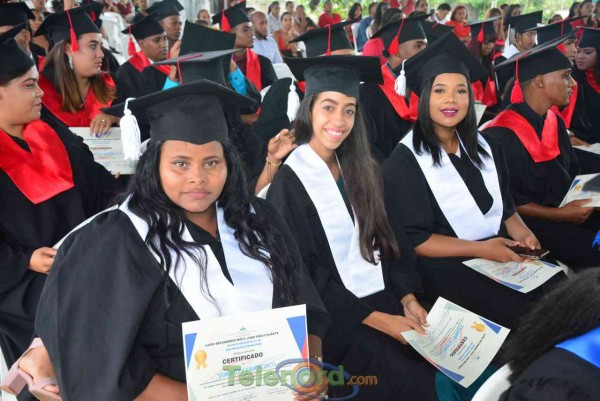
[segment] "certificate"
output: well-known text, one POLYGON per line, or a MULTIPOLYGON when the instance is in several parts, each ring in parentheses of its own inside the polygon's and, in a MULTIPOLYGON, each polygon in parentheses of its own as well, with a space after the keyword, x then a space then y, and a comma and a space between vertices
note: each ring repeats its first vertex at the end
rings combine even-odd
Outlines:
POLYGON ((576 176, 569 190, 565 196, 559 207, 562 207, 568 203, 576 200, 587 199, 591 199, 591 201, 583 206, 586 207, 600 207, 600 192, 592 191, 587 191, 583 190, 584 185, 589 181, 594 178, 600 174, 588 174, 586 175, 580 175, 576 176))
POLYGON ((596 143, 588 146, 582 145, 572 146, 575 148, 588 152, 598 154, 600 154, 600 143, 596 143))
POLYGON ((537 288, 547 281, 556 274, 563 271, 562 267, 540 260, 526 260, 522 262, 515 262, 501 263, 483 259, 471 259, 473 260, 464 261, 463 264, 503 285, 522 293, 527 293, 537 288))
POLYGON ((87 145, 94 156, 94 160, 103 166, 114 175, 118 173, 123 174, 133 174, 134 172, 136 163, 131 161, 125 160, 121 140, 121 133, 120 128, 112 127, 105 136, 98 138, 91 136, 89 127, 70 127, 71 131, 83 139, 85 144, 87 145))
POLYGON ((465 387, 469 387, 487 368, 505 340, 510 330, 475 314, 443 298, 439 297, 427 317, 429 325, 426 329, 427 335, 418 334, 415 330, 401 333, 412 347, 444 374, 465 387))
POLYGON ((284 371, 294 373, 302 358, 308 359, 308 341, 306 323, 306 305, 301 305, 270 310, 183 323, 183 334, 188 395, 190 401, 206 401, 210 400, 229 401, 253 400, 288 401, 293 400, 293 391, 288 385, 293 384, 293 374, 280 377, 284 371))

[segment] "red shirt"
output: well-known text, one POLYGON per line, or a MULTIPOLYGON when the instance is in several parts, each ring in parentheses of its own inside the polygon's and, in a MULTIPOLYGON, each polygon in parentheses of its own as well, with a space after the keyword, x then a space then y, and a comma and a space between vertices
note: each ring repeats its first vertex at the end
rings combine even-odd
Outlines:
POLYGON ((364 46, 362 54, 364 56, 372 56, 379 57, 382 66, 388 61, 381 55, 384 49, 384 45, 383 40, 379 37, 373 38, 367 41, 364 46))
POLYGON ((466 21, 462 23, 457 23, 456 21, 450 20, 445 25, 454 27, 454 31, 457 36, 457 37, 462 38, 468 37, 470 35, 471 29, 470 27, 466 25, 468 23, 466 21))
POLYGON ((320 27, 324 27, 328 25, 332 25, 343 22, 341 20, 341 19, 340 15, 336 14, 332 14, 330 17, 327 13, 324 13, 319 17, 318 22, 318 26, 320 27))

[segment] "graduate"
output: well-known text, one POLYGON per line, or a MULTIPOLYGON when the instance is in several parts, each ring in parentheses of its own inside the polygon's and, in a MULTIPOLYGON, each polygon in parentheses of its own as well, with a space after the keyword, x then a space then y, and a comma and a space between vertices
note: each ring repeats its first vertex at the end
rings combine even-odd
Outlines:
POLYGON ((446 33, 450 31, 453 31, 453 27, 442 24, 441 23, 433 22, 424 19, 421 23, 423 27, 426 37, 428 44, 432 43, 441 37, 446 33))
MULTIPOLYGON (((415 258, 409 247, 403 247, 404 238, 394 236, 387 220, 382 197, 381 179, 368 148, 368 141, 359 104, 359 82, 383 82, 377 57, 331 56, 287 61, 295 77, 306 82, 306 95, 301 104, 293 126, 298 146, 288 157, 268 190, 267 199, 278 205, 298 244, 305 264, 334 322, 324 340, 323 351, 325 360, 333 365, 341 364, 350 375, 371 374, 378 377, 378 386, 362 386, 355 400, 436 400, 435 370, 409 348, 400 333, 412 329, 423 332, 421 325, 426 324, 426 313, 416 298, 422 291, 419 278, 414 269, 415 258), (403 251, 398 258, 397 238, 403 251)), ((330 396, 346 397, 348 388, 330 389, 330 396)))
POLYGON ((306 56, 309 58, 327 55, 346 55, 350 56, 355 54, 354 50, 348 36, 345 32, 345 28, 350 25, 357 22, 357 20, 350 20, 322 28, 311 29, 291 40, 290 43, 294 43, 303 42, 306 49, 306 56))
POLYGON ((238 53, 234 54, 233 59, 242 72, 253 84, 259 91, 271 85, 277 78, 271 61, 267 58, 252 51, 253 43, 253 30, 248 16, 245 11, 245 2, 241 2, 213 16, 213 24, 220 24, 221 31, 234 33, 236 36, 235 47, 242 49, 238 53))
POLYGON ((0 3, 0 33, 14 38, 22 49, 34 60, 38 69, 46 54, 45 50, 31 41, 32 34, 29 28, 29 20, 35 20, 35 16, 25 3, 16 2, 18 3, 0 3))
POLYGON ((99 111, 103 107, 109 106, 116 97, 117 88, 110 75, 102 71, 103 53, 101 44, 103 39, 100 31, 90 17, 86 7, 80 7, 75 9, 52 14, 46 18, 35 35, 46 34, 50 37, 52 48, 45 61, 43 70, 40 74, 39 85, 45 94, 43 98, 43 120, 55 119, 70 127, 90 127, 91 134, 104 135, 118 119, 99 111))
POLYGON ((540 288, 526 295, 500 284, 462 264, 464 260, 482 258, 499 262, 522 261, 520 257, 507 247, 519 244, 530 249, 540 248, 537 239, 523 223, 516 210, 509 191, 509 175, 502 148, 478 135, 471 83, 486 77, 488 72, 469 52, 457 36, 449 33, 405 64, 408 78, 407 85, 420 97, 419 118, 410 132, 405 136, 382 166, 384 179, 386 208, 394 231, 405 230, 419 258, 426 300, 431 303, 441 296, 469 310, 508 328, 516 328, 517 321, 526 311, 530 303, 540 297, 540 288))
POLYGON ((403 67, 404 62, 427 47, 427 39, 421 23, 427 16, 419 16, 391 22, 383 26, 373 37, 381 37, 385 48, 384 55, 387 59, 387 63, 381 67, 383 78, 383 83, 379 84, 371 82, 362 84, 360 89, 361 105, 365 118, 374 156, 378 161, 382 161, 389 156, 398 142, 410 129, 417 117, 418 109, 418 99, 414 93, 407 93, 405 89, 398 81, 405 81, 403 67))
MULTIPOLYGON (((0 43, 0 144, 0 282, 0 348, 9 367, 24 352, 33 338, 36 310, 48 272, 52 270, 56 249, 51 248, 68 232, 87 218, 104 209, 120 188, 112 175, 102 166, 94 162, 93 155, 81 139, 73 134, 63 124, 40 121, 43 93, 37 84, 39 76, 32 59, 12 40, 0 43)), ((38 393, 46 393, 42 385, 38 384, 38 393)), ((12 393, 21 392, 17 387, 12 393)))
MULTIPOLYGON (((119 98, 124 100, 130 97, 139 97, 146 93, 142 71, 147 67, 159 61, 167 59, 168 47, 167 38, 161 25, 151 15, 140 19, 121 33, 129 33, 133 38, 130 37, 130 43, 131 57, 127 62, 120 66, 115 75, 115 79, 118 89, 118 94, 119 98), (136 52, 133 37, 136 40, 141 50, 136 52)), ((167 74, 170 72, 170 67, 165 67, 167 74)))
POLYGON ((588 401, 600 399, 600 293, 598 289, 600 285, 600 270, 594 269, 573 276, 537 304, 524 318, 519 326, 506 343, 503 357, 509 362, 512 373, 510 377, 511 387, 501 396, 500 401, 527 401, 542 400, 565 401, 588 401))
MULTIPOLYGON (((160 24, 167 36, 168 42, 169 53, 181 36, 183 23, 180 13, 184 8, 177 0, 162 0, 154 3, 146 10, 147 14, 153 16, 160 24)), ((169 57, 176 57, 176 55, 169 54, 169 57)))
MULTIPOLYGON (((43 340, 55 369, 62 397, 67 400, 150 400, 158 397, 167 400, 187 400, 184 354, 181 323, 298 304, 307 304, 310 356, 321 358, 321 340, 329 324, 329 319, 304 266, 293 237, 279 212, 271 205, 259 199, 251 198, 241 189, 247 185, 238 158, 228 139, 224 110, 245 107, 251 100, 213 82, 201 80, 132 100, 128 105, 134 115, 151 126, 151 139, 140 159, 129 187, 118 203, 69 236, 61 245, 41 300, 36 322, 36 331, 43 340)), ((309 396, 326 395, 327 388, 323 384, 309 396)), ((109 108, 108 113, 122 113, 123 104, 109 108)))
POLYGON ((488 72, 487 77, 482 81, 477 81, 472 84, 472 88, 475 101, 478 101, 485 105, 489 108, 493 108, 499 101, 495 73, 493 69, 493 60, 495 44, 498 38, 495 23, 500 17, 495 17, 489 19, 469 24, 471 31, 471 38, 467 44, 467 48, 472 55, 485 67, 488 72))
POLYGON ((600 252, 591 247, 600 225, 593 208, 584 207, 586 200, 575 201, 559 208, 575 177, 580 172, 578 160, 573 150, 563 119, 551 110, 552 106, 567 106, 574 82, 570 74, 572 63, 557 47, 561 40, 542 45, 524 53, 520 53, 495 68, 500 70, 505 68, 516 69, 516 81, 512 96, 512 104, 487 125, 483 131, 485 135, 501 144, 507 157, 510 180, 510 191, 520 216, 546 249, 557 259, 575 269, 600 265, 600 252))
MULTIPOLYGON (((515 31, 515 43, 510 43, 504 50, 501 56, 497 57, 494 61, 494 65, 498 65, 516 54, 530 49, 535 45, 536 39, 536 31, 530 28, 536 28, 542 21, 542 11, 536 11, 531 13, 512 16, 504 23, 509 25, 515 31)), ((509 68, 497 72, 498 88, 501 97, 506 91, 506 86, 510 79, 514 77, 514 70, 509 68)), ((510 29, 508 34, 510 37, 510 29)))
POLYGON ((577 137, 589 143, 596 143, 600 142, 600 64, 598 61, 600 58, 600 31, 596 29, 582 28, 583 32, 578 44, 578 50, 575 59, 576 68, 573 75, 577 82, 581 95, 575 108, 589 123, 589 131, 576 132, 577 137))

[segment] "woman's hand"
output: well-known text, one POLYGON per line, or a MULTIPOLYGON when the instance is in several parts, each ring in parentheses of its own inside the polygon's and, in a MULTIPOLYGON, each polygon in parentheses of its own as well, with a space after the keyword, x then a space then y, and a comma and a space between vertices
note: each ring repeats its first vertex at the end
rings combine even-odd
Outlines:
POLYGON ((584 206, 592 200, 590 199, 585 199, 581 200, 577 200, 570 202, 563 206, 558 209, 559 214, 562 221, 566 221, 573 224, 580 225, 584 223, 589 217, 595 209, 592 207, 586 207, 584 206))
MULTIPOLYGON (((180 39, 174 43, 169 52, 169 58, 175 58, 179 57, 181 43, 180 39)), ((172 65, 170 69, 170 72, 168 77, 171 81, 175 82, 179 82, 177 66, 176 65, 172 65)))
POLYGON ((390 336, 406 345, 408 343, 401 334, 403 332, 414 330, 421 334, 426 334, 422 326, 412 320, 402 316, 388 314, 380 312, 373 312, 362 322, 365 324, 390 336))
POLYGON ((38 273, 47 274, 50 270, 54 261, 54 259, 57 253, 57 249, 47 247, 43 247, 35 250, 32 255, 30 261, 28 269, 38 273))
POLYGON ((92 120, 90 126, 90 132, 92 136, 101 137, 107 134, 113 124, 117 123, 120 119, 117 117, 109 115, 102 113, 98 113, 92 120))
POLYGON ((283 129, 274 137, 269 141, 268 146, 268 158, 270 162, 274 164, 278 164, 298 146, 295 139, 295 131, 291 130, 283 129))
POLYGON ((503 238, 493 238, 482 242, 481 243, 481 251, 479 255, 481 257, 488 260, 504 263, 509 262, 522 262, 524 259, 507 247, 520 245, 519 242, 503 238))
POLYGON ((427 327, 428 325, 426 318, 428 313, 419 303, 415 296, 412 294, 408 294, 402 298, 401 303, 403 306, 404 316, 409 319, 418 324, 427 327))
POLYGON ((515 240, 519 242, 519 245, 532 250, 537 249, 541 249, 541 246, 538 240, 533 233, 530 233, 530 234, 522 238, 515 238, 515 240))

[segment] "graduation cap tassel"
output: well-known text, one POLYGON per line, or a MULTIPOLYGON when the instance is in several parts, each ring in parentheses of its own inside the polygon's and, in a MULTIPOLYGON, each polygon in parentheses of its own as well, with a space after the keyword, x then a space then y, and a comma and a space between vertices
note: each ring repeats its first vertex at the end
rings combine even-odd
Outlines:
POLYGON ((134 56, 136 52, 136 48, 133 40, 133 36, 131 32, 131 24, 129 27, 129 33, 128 50, 128 54, 132 57, 134 56))
POLYGON ((225 14, 225 11, 223 11, 221 16, 221 20, 220 24, 221 28, 221 31, 226 32, 230 32, 231 28, 229 21, 225 14))
POLYGON ((296 87, 293 80, 292 81, 288 95, 287 108, 287 115, 291 123, 295 120, 300 103, 299 97, 296 91, 296 87))
POLYGON ((397 55, 399 52, 399 47, 400 41, 399 43, 399 38, 405 19, 402 19, 397 33, 393 39, 388 49, 388 52, 392 55, 397 55))
POLYGON ((479 31, 477 39, 479 43, 483 43, 484 41, 484 23, 482 23, 481 26, 480 31, 479 31))
POLYGON ((326 56, 330 56, 331 54, 331 24, 327 25, 328 29, 328 43, 327 47, 326 56))
POLYGON ((404 69, 404 64, 406 60, 405 59, 402 63, 402 67, 400 73, 396 79, 395 82, 395 91, 398 95, 403 96, 407 95, 406 94, 406 77, 404 69))
POLYGON ((128 102, 136 98, 128 98, 125 103, 124 114, 120 121, 121 135, 121 139, 124 155, 124 160, 137 161, 141 153, 140 149, 141 147, 141 135, 137 120, 128 107, 128 102))
POLYGON ((74 30, 72 21, 70 13, 70 11, 66 10, 69 22, 70 28, 70 34, 71 48, 74 53, 78 52, 78 44, 76 35, 74 30))
POLYGON ((504 48, 507 49, 508 49, 511 43, 510 42, 510 32, 511 28, 510 24, 508 25, 507 36, 504 43, 504 48))
POLYGON ((510 99, 511 103, 516 104, 525 102, 524 101, 522 91, 520 84, 519 75, 518 68, 519 70, 519 61, 518 59, 516 60, 515 79, 514 86, 511 93, 511 97, 510 99))

